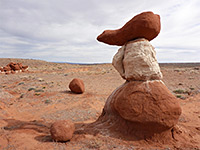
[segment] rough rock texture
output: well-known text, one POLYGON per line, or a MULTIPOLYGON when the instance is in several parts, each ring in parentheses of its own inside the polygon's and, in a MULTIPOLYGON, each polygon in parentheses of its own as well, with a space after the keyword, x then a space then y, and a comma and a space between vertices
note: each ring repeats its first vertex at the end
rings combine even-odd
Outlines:
POLYGON ((70 90, 74 93, 80 94, 84 92, 85 90, 84 84, 82 80, 77 78, 76 78, 72 80, 69 85, 70 90))
POLYGON ((112 64, 119 73, 120 73, 121 77, 125 79, 125 72, 123 63, 124 55, 124 51, 126 47, 125 45, 123 46, 122 46, 114 56, 113 59, 112 64))
POLYGON ((120 74, 121 76, 127 80, 144 80, 142 81, 149 80, 157 80, 162 79, 162 74, 156 58, 156 53, 153 46, 151 45, 149 41, 143 38, 132 41, 129 42, 121 48, 118 51, 114 57, 112 63, 115 68, 120 74))
POLYGON ((10 68, 14 71, 20 70, 21 69, 18 63, 14 63, 12 62, 7 65, 10 66, 10 68))
POLYGON ((117 95, 113 98, 113 102, 115 110, 119 113, 121 117, 127 120, 137 123, 147 125, 146 128, 149 128, 150 131, 153 127, 157 130, 164 130, 168 129, 172 127, 176 124, 181 113, 181 109, 175 96, 171 94, 164 84, 160 81, 154 80, 156 81, 136 82, 130 82, 126 84, 119 90, 117 95))
POLYGON ((28 69, 28 66, 22 66, 22 70, 24 70, 28 69))
POLYGON ((111 94, 107 100, 102 113, 98 120, 89 127, 97 127, 96 129, 98 130, 102 128, 107 129, 116 133, 120 133, 126 136, 131 136, 137 138, 153 137, 155 133, 156 134, 166 134, 164 133, 170 134, 171 130, 178 121, 179 117, 181 113, 181 109, 177 99, 174 95, 172 95, 165 85, 164 85, 162 81, 158 80, 148 81, 144 82, 140 81, 135 81, 127 82, 118 88, 111 94))
POLYGON ((122 46, 123 45, 129 41, 134 40, 138 38, 144 38, 149 40, 150 41, 156 37, 159 33, 161 28, 160 21, 160 16, 155 14, 152 12, 144 12, 140 14, 139 14, 134 17, 129 21, 121 28, 116 30, 106 30, 100 35, 97 38, 98 41, 103 42, 107 44, 114 45, 122 46))
POLYGON ((11 71, 11 70, 10 66, 6 66, 4 67, 3 68, 4 72, 6 72, 11 71))
POLYGON ((67 141, 71 139, 75 130, 75 128, 74 123, 69 120, 59 120, 61 121, 57 121, 52 124, 50 130, 51 136, 53 140, 58 141, 67 141))
POLYGON ((21 71, 25 72, 28 68, 28 66, 23 66, 22 63, 20 63, 10 62, 10 63, 5 66, 6 67, 0 68, 0 72, 3 73, 10 74, 10 73, 14 74, 19 72, 23 72, 21 71))

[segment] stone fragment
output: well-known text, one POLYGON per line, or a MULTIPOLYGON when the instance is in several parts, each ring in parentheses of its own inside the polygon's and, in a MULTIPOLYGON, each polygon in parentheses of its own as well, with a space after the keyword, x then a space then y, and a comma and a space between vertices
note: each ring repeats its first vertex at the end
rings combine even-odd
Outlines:
POLYGON ((13 70, 11 70, 11 73, 13 74, 17 73, 13 70))
POLYGON ((129 21, 121 28, 116 30, 106 30, 100 35, 97 38, 98 41, 103 42, 107 44, 114 45, 122 46, 123 45, 129 41, 134 40, 140 38, 144 38, 150 41, 156 37, 159 33, 161 28, 160 21, 160 16, 151 12, 144 12, 140 14, 139 14, 134 17, 129 21))
POLYGON ((74 123, 69 120, 59 120, 61 121, 57 121, 52 124, 50 128, 50 131, 52 139, 59 142, 64 142, 72 139, 74 131, 75 131, 75 128, 74 123))
POLYGON ((70 82, 69 86, 70 90, 74 93, 80 94, 84 92, 85 90, 84 84, 82 80, 77 78, 75 78, 70 82))
POLYGON ((6 67, 3 67, 4 72, 10 72, 11 70, 12 69, 8 66, 4 66, 6 67))
POLYGON ((17 63, 17 64, 21 70, 23 67, 22 63, 17 63))
POLYGON ((20 68, 18 64, 14 62, 12 62, 7 65, 8 66, 14 71, 20 70, 20 68))
POLYGON ((115 68, 120 74, 121 76, 127 80, 138 80, 142 81, 151 80, 158 80, 162 79, 162 74, 156 58, 156 53, 153 46, 152 46, 148 40, 144 39, 136 39, 138 40, 131 41, 121 48, 114 57, 113 59, 113 63, 112 63, 115 68))
POLYGON ((28 66, 22 66, 22 69, 27 70, 28 68, 28 66))

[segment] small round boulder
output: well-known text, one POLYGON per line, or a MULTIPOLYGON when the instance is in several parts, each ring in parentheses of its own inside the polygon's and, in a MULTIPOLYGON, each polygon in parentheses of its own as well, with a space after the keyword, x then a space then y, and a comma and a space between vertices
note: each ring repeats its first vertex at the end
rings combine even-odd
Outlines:
POLYGON ((73 134, 75 130, 75 128, 74 123, 69 120, 59 120, 61 121, 57 121, 52 124, 50 130, 51 136, 53 140, 60 142, 64 142, 69 140, 72 139, 73 134))
POLYGON ((70 90, 74 93, 80 94, 84 92, 85 90, 84 84, 82 80, 77 78, 75 78, 70 82, 69 86, 70 90))

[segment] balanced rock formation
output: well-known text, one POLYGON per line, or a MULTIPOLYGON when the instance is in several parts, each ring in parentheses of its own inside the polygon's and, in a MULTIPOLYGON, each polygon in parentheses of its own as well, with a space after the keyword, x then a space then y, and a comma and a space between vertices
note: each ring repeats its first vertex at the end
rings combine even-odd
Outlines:
POLYGON ((96 122, 89 124, 85 129, 89 131, 90 129, 96 130, 101 133, 116 136, 129 137, 135 140, 146 139, 153 139, 157 141, 163 140, 164 141, 168 141, 173 138, 172 131, 173 127, 176 125, 181 114, 181 109, 177 98, 172 94, 161 80, 163 77, 156 59, 156 53, 153 46, 150 44, 149 40, 151 40, 157 36, 160 30, 160 17, 150 12, 140 13, 119 30, 106 32, 98 37, 99 40, 112 45, 123 45, 114 57, 112 63, 115 68, 120 74, 122 78, 126 80, 124 84, 117 88, 108 98, 104 107, 101 115, 96 122))
POLYGON ((149 80, 162 79, 162 74, 160 71, 159 65, 158 65, 156 57, 156 53, 153 46, 151 45, 149 41, 143 38, 132 41, 129 42, 123 46, 118 51, 115 55, 112 63, 115 68, 125 80, 149 80))
POLYGON ((75 78, 70 82, 69 86, 70 90, 74 93, 79 94, 83 93, 85 90, 84 84, 82 80, 77 78, 75 78))
POLYGON ((144 38, 150 41, 156 37, 159 33, 161 28, 160 21, 160 16, 151 12, 144 12, 140 14, 139 14, 134 17, 129 21, 121 28, 116 30, 106 30, 100 35, 97 38, 98 41, 103 42, 107 44, 114 45, 122 46, 123 45, 129 41, 134 40, 140 38, 144 38))
POLYGON ((73 134, 75 130, 75 128, 74 123, 69 120, 62 120, 54 122, 51 126, 50 129, 51 136, 54 141, 62 142, 66 141, 71 140, 72 136, 73 138, 73 134))

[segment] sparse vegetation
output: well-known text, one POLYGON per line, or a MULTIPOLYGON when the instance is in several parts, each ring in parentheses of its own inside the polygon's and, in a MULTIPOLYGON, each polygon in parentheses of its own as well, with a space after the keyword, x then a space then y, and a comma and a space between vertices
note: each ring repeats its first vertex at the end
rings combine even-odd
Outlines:
POLYGON ((35 88, 29 88, 28 91, 36 90, 35 89, 35 88))
POLYGON ((188 89, 193 90, 195 89, 191 87, 191 88, 188 89))
POLYGON ((177 90, 172 91, 177 94, 184 94, 185 92, 185 91, 181 89, 177 89, 177 90))
POLYGON ((48 99, 43 102, 46 104, 48 104, 52 102, 52 101, 48 99))
POLYGON ((177 98, 181 98, 183 96, 179 95, 176 95, 177 98))
POLYGON ((39 93, 35 93, 36 96, 39 96, 41 94, 39 93))
POLYGON ((40 89, 36 89, 33 91, 38 92, 44 92, 44 90, 40 89))

